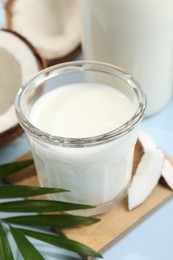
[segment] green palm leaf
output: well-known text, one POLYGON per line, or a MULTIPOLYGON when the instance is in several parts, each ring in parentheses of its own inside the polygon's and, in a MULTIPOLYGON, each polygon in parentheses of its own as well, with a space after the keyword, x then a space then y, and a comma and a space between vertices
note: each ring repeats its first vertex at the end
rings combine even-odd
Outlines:
POLYGON ((29 166, 33 165, 33 160, 22 160, 24 161, 19 161, 11 163, 4 164, 0 165, 0 178, 4 178, 7 177, 12 174, 29 166))
POLYGON ((6 259, 14 260, 14 257, 13 257, 11 249, 9 243, 7 239, 6 234, 4 230, 1 221, 0 223, 0 259, 3 260, 8 260, 6 259))
POLYGON ((68 215, 55 215, 49 214, 51 215, 38 215, 24 216, 20 216, 7 218, 3 218, 2 221, 9 224, 14 224, 27 226, 45 226, 55 226, 59 228, 70 227, 80 225, 89 225, 95 223, 99 221, 99 219, 91 217, 76 216, 68 215))
POLYGON ((16 229, 18 230, 24 234, 24 235, 29 236, 42 241, 58 247, 59 247, 75 252, 85 256, 90 256, 102 258, 102 256, 94 250, 87 246, 76 241, 69 239, 65 237, 60 236, 36 231, 23 229, 16 229))
MULTIPOLYGON (((0 259, 5 260, 9 259, 14 260, 10 247, 6 233, 3 227, 2 223, 6 224, 6 229, 11 232, 20 251, 26 260, 35 259, 40 260, 44 259, 42 256, 25 236, 30 236, 37 239, 62 248, 87 256, 102 257, 96 251, 82 244, 64 237, 42 233, 37 231, 28 230, 11 227, 10 224, 13 224, 25 226, 39 226, 48 227, 55 226, 59 228, 80 225, 87 225, 99 221, 97 218, 87 217, 53 214, 43 215, 44 212, 60 212, 72 210, 94 208, 94 206, 64 202, 47 200, 14 200, 12 201, 0 203, 0 212, 12 212, 12 214, 20 212, 33 213, 33 211, 37 215, 17 216, 1 219, 0 220, 0 259)), ((40 195, 67 191, 67 190, 56 188, 45 188, 28 186, 0 185, 0 199, 17 198, 22 198, 40 195)), ((33 164, 33 160, 27 160, 8 164, 0 165, 0 178, 6 177, 33 164)))
POLYGON ((94 206, 85 205, 72 203, 58 201, 44 200, 19 200, 21 201, 16 201, 6 202, 0 203, 0 211, 3 212, 26 212, 30 213, 37 212, 54 212, 69 211, 73 210, 82 209, 94 208, 94 206))
POLYGON ((46 194, 56 193, 63 192, 67 192, 68 190, 56 188, 47 188, 31 186, 17 185, 4 185, 0 186, 0 198, 16 198, 34 196, 46 194))
MULTIPOLYGON (((23 256, 25 260, 29 260, 33 259, 40 260, 44 260, 43 256, 39 253, 36 249, 26 238, 21 231, 13 227, 10 227, 10 230, 20 251, 23 256)), ((8 258, 5 260, 9 259, 11 258, 8 258)))

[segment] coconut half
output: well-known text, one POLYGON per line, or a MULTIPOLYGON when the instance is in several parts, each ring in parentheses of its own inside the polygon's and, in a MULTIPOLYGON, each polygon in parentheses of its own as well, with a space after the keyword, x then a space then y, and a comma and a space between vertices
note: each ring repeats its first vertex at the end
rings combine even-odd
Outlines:
POLYGON ((81 33, 81 27, 80 6, 79 0, 12 0, 8 0, 6 7, 7 27, 18 32, 23 35, 37 48, 39 52, 47 61, 48 65, 70 60, 80 53, 81 33))
POLYGON ((6 30, 0 30, 0 145, 3 145, 11 141, 16 137, 23 132, 18 122, 15 112, 14 104, 15 98, 20 87, 28 80, 36 74, 39 70, 43 69, 46 65, 44 61, 30 43, 20 35, 14 32, 6 30))

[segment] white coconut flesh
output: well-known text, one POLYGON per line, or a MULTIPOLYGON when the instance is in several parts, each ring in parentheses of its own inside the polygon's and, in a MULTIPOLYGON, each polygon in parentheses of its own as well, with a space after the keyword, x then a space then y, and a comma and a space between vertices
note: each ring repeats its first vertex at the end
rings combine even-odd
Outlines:
POLYGON ((143 203, 148 197, 154 189, 158 183, 159 180, 161 176, 162 170, 164 163, 164 156, 163 152, 159 149, 154 149, 144 153, 139 163, 135 174, 133 177, 132 181, 128 190, 128 206, 129 210, 131 210, 136 207, 143 203))
POLYGON ((131 183, 128 190, 128 209, 131 210, 135 208, 144 202, 148 197, 157 185, 160 178, 163 177, 168 186, 173 190, 173 165, 165 156, 162 150, 157 148, 157 146, 152 137, 147 133, 143 132, 139 132, 139 136, 138 139, 141 144, 143 148, 144 153, 141 158, 138 164, 135 174, 132 179, 131 183))
POLYGON ((173 166, 168 159, 165 159, 165 160, 162 172, 162 176, 170 188, 173 190, 173 166))
POLYGON ((62 57, 66 55, 73 50, 79 45, 81 40, 80 33, 81 29, 80 28, 80 15, 79 0, 18 0, 14 0, 11 16, 11 29, 19 32, 27 38, 39 51, 42 56, 49 60, 62 57))
POLYGON ((144 152, 146 152, 152 150, 157 149, 157 146, 153 139, 148 133, 141 131, 139 133, 138 139, 140 142, 143 148, 144 152))
POLYGON ((0 91, 0 134, 4 132, 19 123, 18 122, 15 112, 14 105, 15 98, 20 87, 36 73, 39 71, 39 68, 37 60, 30 48, 27 45, 27 44, 15 35, 9 32, 4 31, 0 31, 0 91))

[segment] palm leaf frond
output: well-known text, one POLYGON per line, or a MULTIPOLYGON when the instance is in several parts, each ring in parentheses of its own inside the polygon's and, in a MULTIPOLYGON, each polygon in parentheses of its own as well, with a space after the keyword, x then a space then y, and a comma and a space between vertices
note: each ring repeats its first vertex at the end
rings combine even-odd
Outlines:
MULTIPOLYGON (((10 227, 10 230, 17 245, 20 250, 20 251, 23 256, 25 260, 37 259, 38 260, 44 260, 43 256, 39 253, 29 240, 25 237, 23 233, 19 230, 13 227, 10 227)), ((10 259, 9 257, 8 259, 10 259)))
POLYGON ((60 201, 44 200, 20 200, 16 201, 4 202, 0 203, 0 212, 26 212, 31 213, 38 212, 36 213, 43 212, 58 212, 76 210, 81 209, 85 209, 94 208, 94 206, 78 204, 65 202, 60 201))
POLYGON ((19 185, 1 185, 0 188, 0 199, 9 198, 13 198, 30 197, 40 195, 49 194, 54 193, 67 192, 68 190, 56 188, 40 187, 33 186, 19 185))
POLYGON ((90 256, 102 258, 102 256, 94 250, 87 246, 76 241, 69 239, 65 237, 60 236, 46 233, 31 230, 23 229, 16 229, 18 230, 24 234, 24 235, 29 236, 42 241, 58 247, 72 251, 80 254, 86 256, 90 256))
POLYGON ((2 219, 2 221, 9 224, 13 224, 25 226, 42 226, 47 227, 54 226, 58 228, 71 227, 81 225, 89 225, 98 222, 99 220, 98 218, 90 217, 77 216, 69 215, 58 215, 56 214, 42 215, 38 214, 40 215, 35 215, 27 216, 29 215, 24 216, 20 216, 5 218, 2 219))
POLYGON ((4 230, 2 223, 0 221, 0 259, 3 260, 8 260, 6 259, 14 260, 14 257, 13 257, 11 249, 7 238, 6 233, 4 230))
MULTIPOLYGON (((42 232, 17 228, 10 225, 16 225, 28 227, 38 226, 43 227, 50 227, 55 226, 59 228, 70 227, 80 225, 90 225, 100 220, 96 218, 76 216, 61 214, 50 214, 50 212, 60 212, 93 208, 96 206, 93 206, 66 202, 47 200, 37 200, 21 199, 24 198, 47 194, 62 192, 66 192, 67 190, 56 188, 47 188, 27 186, 1 185, 0 188, 0 199, 14 199, 11 201, 0 203, 0 212, 8 212, 13 214, 18 213, 28 213, 28 215, 16 216, 0 219, 0 259, 5 260, 9 259, 14 260, 7 236, 6 229, 12 234, 17 246, 25 260, 35 259, 40 260, 44 259, 43 257, 26 237, 28 236, 55 246, 63 248, 80 254, 86 256, 102 257, 98 252, 83 244, 58 235, 49 234, 42 232), (44 215, 42 214, 47 212, 48 214, 44 215), (16 198, 20 198, 20 200, 16 200, 16 198)), ((0 165, 0 178, 5 178, 12 174, 33 164, 33 160, 28 160, 24 161, 21 161, 0 165)))
POLYGON ((5 178, 14 173, 25 168, 34 164, 33 160, 31 159, 32 160, 27 160, 12 162, 0 165, 0 178, 5 178))

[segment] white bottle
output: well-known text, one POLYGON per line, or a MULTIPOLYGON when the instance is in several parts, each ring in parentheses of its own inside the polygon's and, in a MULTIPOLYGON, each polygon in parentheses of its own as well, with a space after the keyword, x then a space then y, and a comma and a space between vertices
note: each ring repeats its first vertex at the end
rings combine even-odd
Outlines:
POLYGON ((83 7, 83 45, 84 55, 87 60, 97 60, 107 62, 121 67, 130 72, 136 79, 144 89, 146 93, 148 102, 146 111, 146 115, 150 115, 160 110, 168 103, 172 96, 173 70, 173 0, 128 0, 81 0, 83 7))

